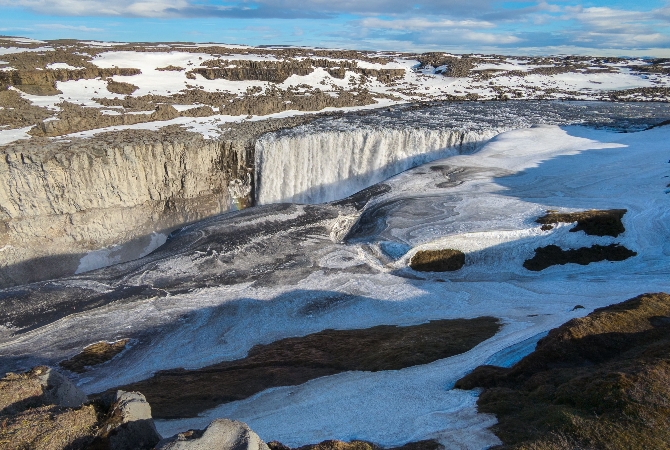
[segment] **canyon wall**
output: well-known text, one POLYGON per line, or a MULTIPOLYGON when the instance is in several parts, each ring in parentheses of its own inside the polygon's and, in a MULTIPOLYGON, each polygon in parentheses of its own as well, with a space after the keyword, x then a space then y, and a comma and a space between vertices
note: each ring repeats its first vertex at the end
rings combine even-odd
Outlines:
POLYGON ((174 228, 239 206, 246 206, 251 192, 251 175, 254 152, 242 143, 205 140, 198 134, 181 131, 171 132, 135 131, 131 133, 119 133, 94 140, 76 140, 72 142, 42 141, 4 147, 0 164, 0 286, 7 286, 70 274, 105 264, 105 258, 81 260, 89 251, 107 248, 109 262, 119 262, 137 257, 146 252, 174 228), (119 243, 132 243, 124 249, 119 243))
POLYGON ((167 126, 155 131, 131 130, 102 133, 86 139, 74 138, 63 140, 36 138, 0 147, 0 288, 71 275, 144 256, 163 243, 170 232, 186 224, 228 211, 253 205, 254 142, 261 134, 299 125, 314 120, 314 115, 226 124, 218 139, 204 139, 200 133, 189 132, 178 126, 167 126))

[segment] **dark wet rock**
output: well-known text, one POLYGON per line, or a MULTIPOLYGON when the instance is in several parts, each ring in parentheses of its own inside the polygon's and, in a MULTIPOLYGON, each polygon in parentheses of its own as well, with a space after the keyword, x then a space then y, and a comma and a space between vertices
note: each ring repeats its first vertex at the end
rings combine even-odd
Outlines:
POLYGON ((187 432, 177 434, 171 438, 163 440, 156 446, 156 450, 269 450, 268 445, 254 432, 244 423, 225 419, 216 419, 209 424, 205 430, 191 430, 187 432))
POLYGON ((588 235, 617 237, 626 230, 621 220, 627 211, 626 209, 612 209, 610 210, 591 210, 579 212, 567 213, 559 213, 555 211, 549 211, 543 216, 537 219, 536 222, 543 225, 542 229, 545 230, 551 229, 551 224, 578 222, 570 231, 572 232, 583 231, 588 235))
POLYGON ((637 253, 619 244, 611 244, 607 246, 597 245, 575 249, 564 250, 555 245, 551 245, 535 249, 535 256, 525 261, 523 265, 526 269, 533 271, 540 271, 545 269, 554 265, 562 265, 571 263, 583 265, 587 265, 591 263, 603 261, 622 261, 637 255, 637 253))
POLYGON ((409 263, 410 266, 413 270, 425 272, 436 272, 455 271, 461 269, 465 264, 465 254, 459 250, 451 249, 441 249, 437 250, 420 250, 413 255, 409 263))
POLYGON ((502 449, 556 449, 579 448, 624 449, 666 449, 670 440, 670 410, 668 403, 670 392, 670 320, 658 320, 670 316, 670 294, 644 294, 624 302, 596 310, 584 318, 574 319, 553 330, 537 344, 536 350, 509 369, 491 366, 481 366, 455 384, 459 389, 485 388, 478 400, 478 411, 497 415, 498 422, 492 429, 503 442, 502 449))
POLYGON ((392 326, 378 326, 366 329, 350 330, 327 330, 301 337, 283 339, 268 345, 258 345, 252 348, 246 358, 235 361, 228 361, 195 370, 176 369, 157 372, 152 378, 121 388, 143 392, 151 404, 156 417, 167 418, 190 417, 220 404, 243 399, 271 387, 297 385, 315 378, 352 370, 365 371, 395 370, 431 362, 467 351, 495 334, 500 326, 497 320, 491 317, 482 317, 475 319, 436 320, 425 324, 404 327, 392 326))

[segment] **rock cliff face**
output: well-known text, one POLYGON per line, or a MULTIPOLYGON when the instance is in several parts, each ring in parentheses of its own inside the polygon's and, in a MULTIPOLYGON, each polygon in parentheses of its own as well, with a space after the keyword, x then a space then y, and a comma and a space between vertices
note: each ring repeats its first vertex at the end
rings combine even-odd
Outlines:
POLYGON ((218 140, 204 139, 201 134, 186 131, 178 126, 164 127, 157 131, 132 130, 103 133, 89 139, 73 139, 68 141, 36 140, 0 147, 0 288, 63 276, 137 258, 153 250, 173 230, 189 223, 230 210, 251 206, 253 197, 254 143, 261 134, 313 120, 310 116, 229 125, 218 140))
MULTIPOLYGON (((74 273, 79 267, 81 257, 88 251, 134 240, 139 254, 149 242, 142 238, 154 232, 165 233, 178 226, 231 209, 232 199, 228 187, 235 179, 250 193, 249 173, 254 156, 238 142, 221 142, 204 140, 199 134, 173 130, 159 132, 139 131, 104 136, 93 141, 77 140, 70 142, 44 142, 42 146, 32 144, 4 147, 0 164, 0 250, 3 256, 0 268, 0 286, 7 286, 74 273)), ((244 194, 245 190, 237 188, 237 195, 244 194)), ((128 259, 122 254, 117 254, 119 260, 128 259)))

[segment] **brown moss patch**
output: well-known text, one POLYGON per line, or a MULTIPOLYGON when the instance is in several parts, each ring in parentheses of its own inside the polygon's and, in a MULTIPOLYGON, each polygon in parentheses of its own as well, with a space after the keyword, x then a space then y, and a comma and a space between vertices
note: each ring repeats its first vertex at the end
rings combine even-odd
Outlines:
POLYGON ((86 371, 88 367, 94 366, 110 360, 115 356, 124 350, 129 342, 129 339, 124 339, 113 342, 100 342, 92 344, 84 348, 82 352, 69 359, 59 363, 60 367, 75 373, 82 373, 86 371))
POLYGON ((609 210, 592 210, 570 213, 559 213, 555 211, 548 211, 547 214, 537 219, 536 222, 543 225, 542 230, 551 229, 551 224, 577 222, 577 225, 570 230, 572 232, 583 231, 589 235, 616 237, 625 231, 622 219, 627 211, 626 209, 613 209, 609 210), (544 227, 549 225, 549 229, 544 227))
POLYGON ((107 82, 107 89, 109 92, 124 95, 130 95, 139 88, 138 86, 128 83, 115 81, 110 78, 107 82))
POLYGON ((638 254, 619 244, 611 244, 607 246, 595 245, 588 247, 584 247, 576 249, 564 250, 555 245, 537 248, 534 257, 524 262, 523 266, 527 269, 533 271, 540 271, 554 265, 562 265, 572 263, 583 265, 587 265, 594 262, 606 261, 622 261, 638 254))
POLYGON ((268 388, 300 384, 315 378, 352 370, 363 371, 395 370, 431 362, 467 351, 495 334, 500 326, 496 318, 489 317, 470 319, 440 320, 414 326, 381 326, 356 330, 326 330, 303 337, 283 339, 268 345, 259 345, 252 348, 246 358, 236 361, 224 362, 196 370, 178 369, 158 372, 150 379, 127 386, 121 389, 142 392, 151 405, 154 417, 163 418, 190 417, 220 404, 243 399, 268 388))
POLYGON ((459 250, 449 249, 442 249, 438 250, 421 250, 414 254, 411 259, 409 264, 412 269, 417 271, 432 272, 456 271, 463 267, 465 263, 465 254, 459 250))
POLYGON ((467 389, 478 387, 485 388, 478 401, 479 411, 496 414, 499 423, 492 428, 505 445, 499 448, 532 449, 585 448, 604 449, 670 449, 670 295, 662 293, 643 295, 619 304, 596 310, 586 317, 572 320, 549 332, 548 336, 539 341, 534 352, 509 369, 483 365, 456 383, 456 388, 467 389))

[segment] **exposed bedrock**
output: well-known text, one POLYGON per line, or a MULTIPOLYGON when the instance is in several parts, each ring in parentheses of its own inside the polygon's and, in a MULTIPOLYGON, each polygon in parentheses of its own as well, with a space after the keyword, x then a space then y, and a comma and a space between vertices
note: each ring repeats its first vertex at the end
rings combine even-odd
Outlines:
POLYGON ((105 78, 116 75, 127 76, 136 75, 142 72, 138 69, 130 68, 90 68, 70 69, 13 70, 7 71, 0 71, 0 88, 5 88, 8 86, 14 86, 29 94, 38 95, 53 95, 61 92, 56 89, 56 82, 84 79, 91 79, 100 77, 105 78))
MULTIPOLYGON (((0 286, 8 286, 75 273, 80 266, 80 258, 89 251, 135 240, 140 253, 151 244, 151 233, 168 233, 174 228, 230 209, 233 199, 230 188, 232 183, 234 195, 242 196, 250 194, 251 151, 243 143, 207 141, 198 134, 176 130, 159 132, 138 131, 130 133, 109 134, 94 140, 75 140, 71 142, 44 141, 40 146, 33 142, 4 147, 0 164, 0 286)), ((120 248, 116 253, 106 255, 117 263, 140 255, 124 255, 120 248)))

